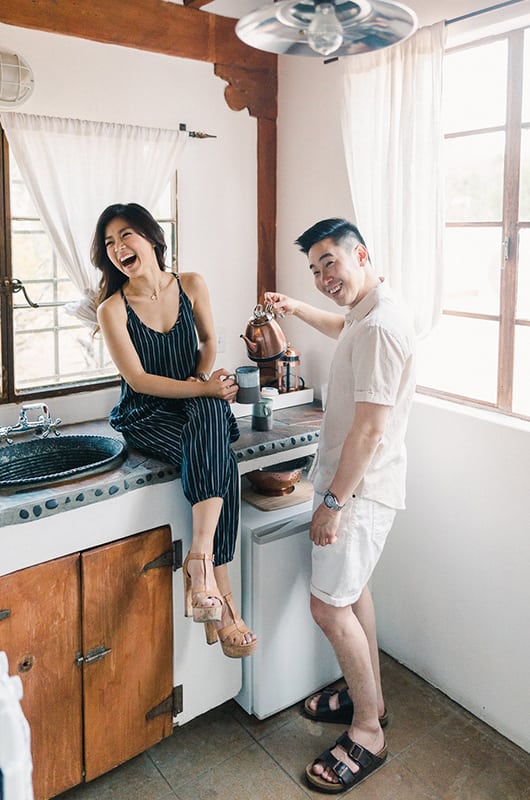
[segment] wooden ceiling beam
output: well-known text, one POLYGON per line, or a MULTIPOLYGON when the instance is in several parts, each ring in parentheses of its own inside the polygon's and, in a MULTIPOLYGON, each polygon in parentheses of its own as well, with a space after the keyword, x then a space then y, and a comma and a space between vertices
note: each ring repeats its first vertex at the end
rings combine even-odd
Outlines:
POLYGON ((29 28, 111 44, 214 63, 233 64, 255 70, 276 70, 276 56, 247 46, 235 34, 236 20, 223 16, 201 12, 195 7, 188 8, 161 0, 130 0, 126 2, 122 0, 70 0, 64 3, 53 0, 0 0, 0 22, 25 28, 29 28))
POLYGON ((183 0, 183 5, 187 7, 198 8, 200 8, 212 2, 212 0, 183 0))

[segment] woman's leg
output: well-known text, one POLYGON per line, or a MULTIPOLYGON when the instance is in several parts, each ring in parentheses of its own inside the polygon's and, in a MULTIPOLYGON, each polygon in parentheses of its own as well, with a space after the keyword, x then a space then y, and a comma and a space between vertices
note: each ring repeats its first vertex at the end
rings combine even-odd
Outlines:
POLYGON ((213 540, 223 502, 220 497, 214 497, 199 502, 192 506, 192 541, 189 553, 199 555, 205 554, 208 558, 203 559, 189 558, 185 564, 184 568, 191 579, 192 602, 195 606, 199 605, 204 608, 222 605, 221 595, 214 576, 213 565, 215 558, 213 554, 213 540), (193 587, 204 586, 204 591, 193 593, 193 587))
MULTIPOLYGON (((233 434, 231 414, 226 403, 212 398, 197 398, 186 402, 187 421, 183 428, 181 437, 183 490, 192 507, 192 518, 193 524, 191 553, 213 556, 213 564, 210 560, 189 559, 185 565, 193 586, 206 586, 205 592, 195 592, 194 605, 200 603, 201 607, 221 606, 221 597, 226 593, 218 586, 212 565, 225 564, 233 558, 239 515, 239 490, 237 462, 230 445, 233 434)), ((226 588, 228 577, 221 572, 220 579, 226 588)))
POLYGON ((247 655, 254 651, 255 645, 246 652, 244 648, 256 642, 256 637, 247 627, 237 612, 232 596, 227 564, 233 560, 239 523, 239 477, 236 457, 231 451, 228 468, 228 481, 214 541, 214 552, 215 562, 214 573, 219 590, 224 600, 221 621, 214 624, 222 641, 223 648, 226 654, 247 655))

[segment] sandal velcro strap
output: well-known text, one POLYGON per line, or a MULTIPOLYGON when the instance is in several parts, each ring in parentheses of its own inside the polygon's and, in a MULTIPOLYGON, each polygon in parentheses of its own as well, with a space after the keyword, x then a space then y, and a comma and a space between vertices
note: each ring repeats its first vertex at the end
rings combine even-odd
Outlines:
POLYGON ((316 709, 317 713, 322 714, 328 713, 330 711, 329 702, 331 698, 336 692, 336 690, 328 688, 324 688, 326 689, 322 689, 317 701, 317 705, 316 709))
POLYGON ((344 688, 339 691, 335 689, 326 688, 322 690, 318 698, 316 712, 319 714, 338 715, 346 710, 353 716, 353 705, 347 689, 345 686, 344 688), (330 709, 330 700, 336 694, 338 698, 338 709, 330 709))
POLYGON ((364 748, 351 740, 347 733, 343 733, 336 741, 336 745, 342 747, 350 758, 361 768, 365 769, 371 766, 377 758, 374 754, 364 748))

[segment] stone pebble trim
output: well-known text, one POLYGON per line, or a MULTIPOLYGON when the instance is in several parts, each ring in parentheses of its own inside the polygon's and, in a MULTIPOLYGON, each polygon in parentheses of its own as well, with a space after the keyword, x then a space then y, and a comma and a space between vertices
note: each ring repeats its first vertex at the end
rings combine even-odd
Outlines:
MULTIPOLYGON (((0 526, 24 523, 113 498, 147 486, 174 480, 180 478, 180 471, 175 467, 147 458, 139 464, 137 455, 133 462, 128 458, 121 467, 93 478, 36 490, 0 496, 0 526)), ((293 450, 298 447, 318 441, 319 430, 287 436, 277 440, 264 442, 239 449, 234 448, 238 462, 248 461, 271 453, 293 450)))

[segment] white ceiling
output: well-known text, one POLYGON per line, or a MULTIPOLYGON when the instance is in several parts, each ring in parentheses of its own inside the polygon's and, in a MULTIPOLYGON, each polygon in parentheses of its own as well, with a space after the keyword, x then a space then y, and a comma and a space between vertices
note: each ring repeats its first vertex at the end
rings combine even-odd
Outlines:
MULTIPOLYGON (((420 26, 429 25, 441 19, 448 19, 495 4, 497 0, 443 0, 404 0, 404 4, 408 6, 415 11, 419 19, 420 26)), ((268 4, 272 4, 272 0, 245 0, 214 0, 201 9, 204 11, 234 18, 239 18, 252 11, 268 4)), ((168 0, 178 4, 183 5, 183 0, 168 0)))

